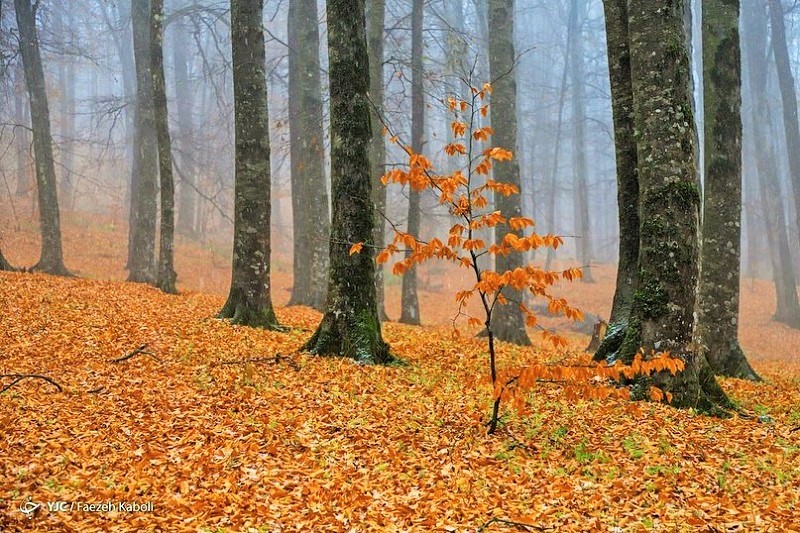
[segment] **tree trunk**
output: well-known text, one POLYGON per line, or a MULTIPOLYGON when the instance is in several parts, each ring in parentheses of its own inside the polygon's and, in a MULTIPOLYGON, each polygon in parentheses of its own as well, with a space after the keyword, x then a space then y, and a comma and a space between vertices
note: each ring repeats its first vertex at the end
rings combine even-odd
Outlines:
POLYGON ((0 271, 16 271, 16 269, 7 261, 2 252, 2 249, 0 249, 0 271))
POLYGON ((771 132, 771 111, 767 93, 768 38, 766 6, 754 0, 745 0, 747 16, 743 17, 744 54, 748 69, 749 89, 754 101, 751 108, 755 146, 759 193, 763 210, 777 300, 774 319, 795 328, 800 328, 800 304, 798 300, 794 270, 792 265, 781 186, 776 165, 777 158, 771 132))
POLYGON ((698 331, 709 363, 715 374, 754 380, 760 380, 747 361, 738 341, 742 184, 741 65, 738 28, 739 16, 739 0, 706 0, 702 8, 705 130, 705 179, 704 184, 700 300, 698 331))
POLYGON ((228 299, 219 314, 220 318, 229 318, 233 323, 273 329, 278 327, 270 295, 270 156, 264 35, 263 30, 263 0, 231 0, 231 33, 232 39, 235 118, 235 180, 234 233, 232 281, 228 299))
POLYGON ((293 264, 294 282, 289 305, 305 305, 322 310, 325 301, 330 227, 325 172, 322 93, 320 75, 318 18, 316 0, 290 0, 288 23, 289 47, 289 111, 292 207, 294 233, 293 264))
POLYGON ((21 65, 15 71, 14 95, 15 121, 19 126, 14 129, 14 136, 16 156, 16 170, 17 184, 15 193, 16 197, 27 197, 33 187, 30 171, 31 150, 29 133, 30 115, 30 109, 25 100, 25 86, 24 75, 21 65))
POLYGON ((129 281, 151 283, 156 283, 155 252, 156 228, 158 212, 157 202, 158 176, 157 141, 155 131, 155 118, 153 106, 153 80, 151 74, 149 13, 151 8, 148 0, 132 1, 131 11, 134 57, 136 76, 136 99, 134 145, 134 160, 132 166, 132 182, 137 182, 131 210, 132 225, 129 230, 133 233, 130 238, 132 248, 129 252, 129 281))
POLYGON ((318 328, 303 348, 315 354, 349 357, 364 363, 386 363, 392 360, 388 346, 382 338, 375 293, 373 252, 371 246, 374 224, 374 207, 371 195, 372 183, 368 153, 371 136, 368 95, 369 83, 368 59, 365 31, 364 0, 332 0, 327 3, 331 121, 331 163, 333 216, 328 287, 325 313, 318 328), (350 245, 362 242, 367 244, 360 253, 349 254, 350 245))
MULTIPOLYGON (((515 64, 516 60, 514 44, 514 0, 489 0, 488 7, 489 41, 489 65, 492 88, 491 105, 492 123, 496 125, 491 144, 514 151, 515 157, 510 161, 497 163, 494 168, 494 180, 521 188, 518 155, 516 148, 517 142, 516 104, 517 92, 515 64)), ((522 292, 507 285, 502 292, 509 302, 498 306, 494 311, 491 326, 495 338, 520 345, 531 345, 525 326, 525 318, 519 305, 522 301, 522 292)), ((522 216, 521 194, 514 194, 509 196, 495 195, 495 208, 507 218, 522 216)), ((499 255, 495 256, 495 269, 499 273, 523 267, 523 254, 499 255)), ((510 231, 506 225, 497 225, 495 229, 495 242, 502 242, 504 235, 510 231)))
POLYGON ((791 69, 791 65, 787 43, 784 17, 782 4, 781 0, 768 0, 772 33, 772 45, 778 76, 779 86, 782 102, 783 118, 790 179, 792 187, 795 210, 796 229, 800 232, 800 126, 798 120, 797 96, 791 69))
POLYGON ((586 14, 586 0, 571 0, 572 45, 570 49, 570 79, 572 87, 573 139, 572 151, 573 167, 573 196, 574 216, 577 240, 576 245, 578 261, 582 267, 584 282, 593 282, 592 272, 590 264, 592 259, 592 235, 589 217, 589 202, 588 198, 586 148, 587 144, 585 131, 586 115, 586 99, 584 53, 582 24, 586 14))
POLYGON ((594 355, 594 360, 615 359, 625 336, 636 290, 638 286, 639 226, 639 194, 637 146, 634 135, 633 100, 631 80, 631 64, 629 44, 628 13, 628 0, 606 0, 604 4, 609 71, 612 103, 616 162, 619 238, 619 253, 615 292, 607 332, 594 355))
POLYGON ((44 74, 36 28, 35 13, 30 0, 14 0, 25 79, 28 90, 35 156, 35 167, 38 192, 41 238, 42 236, 40 259, 33 269, 56 275, 70 275, 63 262, 62 242, 55 167, 53 153, 50 119, 44 74))
MULTIPOLYGON (((423 62, 423 18, 424 4, 423 0, 413 0, 411 21, 412 33, 412 49, 411 60, 412 78, 411 87, 412 109, 411 140, 412 151, 419 154, 423 153, 424 143, 425 96, 423 90, 424 67, 423 62)), ((417 290, 417 266, 412 266, 404 272, 402 279, 401 314, 399 321, 402 323, 420 325, 420 315, 417 290)), ((420 233, 420 192, 409 185, 409 201, 406 232, 418 237, 420 233)), ((410 255, 411 251, 407 251, 406 256, 410 255)))
POLYGON ((160 184, 160 200, 161 214, 159 256, 156 285, 164 292, 173 294, 177 292, 175 285, 176 275, 174 268, 174 185, 172 167, 171 141, 169 132, 168 111, 163 60, 163 0, 151 0, 150 25, 150 54, 152 81, 153 104, 157 141, 160 184))
MULTIPOLYGON (((59 85, 61 90, 60 107, 60 135, 61 139, 60 146, 61 155, 60 166, 59 196, 62 204, 67 209, 71 209, 74 203, 74 186, 73 179, 74 153, 75 123, 75 68, 72 56, 66 56, 61 60, 58 70, 59 85)), ((71 9, 63 13, 58 9, 56 12, 61 29, 66 28, 70 29, 74 23, 71 9)), ((61 37, 65 42, 69 41, 69 36, 66 31, 61 37)))
MULTIPOLYGON (((385 243, 386 188, 381 181, 386 166, 386 149, 382 123, 379 114, 383 112, 383 100, 384 90, 383 83, 385 0, 367 0, 367 16, 368 46, 370 77, 370 89, 372 137, 369 150, 373 190, 372 195, 376 213, 373 237, 376 248, 383 248, 385 243)), ((388 316, 385 309, 384 265, 376 265, 375 274, 376 295, 379 320, 387 320, 388 316)))
POLYGON ((629 5, 629 42, 631 58, 631 82, 634 99, 633 113, 637 139, 641 212, 647 214, 640 222, 640 251, 639 256, 640 286, 635 295, 629 324, 620 355, 624 362, 631 361, 641 347, 647 355, 651 350, 668 351, 686 362, 685 370, 673 376, 662 373, 655 377, 655 382, 673 395, 673 406, 694 407, 709 411, 728 404, 727 398, 717 383, 705 357, 698 345, 694 315, 697 305, 700 258, 699 222, 700 206, 699 179, 696 164, 696 137, 692 108, 691 74, 685 26, 684 0, 630 0, 629 5))
POLYGON ((195 180, 196 171, 195 158, 196 149, 195 145, 193 119, 194 99, 194 91, 189 77, 190 65, 187 53, 187 42, 190 36, 182 24, 176 24, 172 47, 177 115, 178 136, 177 140, 180 156, 180 162, 179 173, 180 181, 176 230, 178 234, 194 239, 196 235, 194 231, 198 199, 195 180))

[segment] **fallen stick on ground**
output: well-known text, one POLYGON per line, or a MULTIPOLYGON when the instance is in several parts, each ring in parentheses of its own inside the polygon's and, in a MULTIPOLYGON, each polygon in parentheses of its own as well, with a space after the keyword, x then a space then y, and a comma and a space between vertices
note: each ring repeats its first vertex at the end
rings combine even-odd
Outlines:
POLYGON ((121 357, 113 359, 108 362, 113 364, 125 361, 132 358, 137 355, 142 354, 147 355, 159 362, 163 362, 160 359, 150 352, 145 349, 149 346, 147 344, 143 344, 131 352, 121 357))
POLYGON ((0 394, 4 393, 24 379, 41 379, 55 386, 59 392, 63 392, 62 387, 55 381, 53 379, 46 376, 35 374, 1 374, 0 378, 11 378, 14 380, 0 391, 0 394))

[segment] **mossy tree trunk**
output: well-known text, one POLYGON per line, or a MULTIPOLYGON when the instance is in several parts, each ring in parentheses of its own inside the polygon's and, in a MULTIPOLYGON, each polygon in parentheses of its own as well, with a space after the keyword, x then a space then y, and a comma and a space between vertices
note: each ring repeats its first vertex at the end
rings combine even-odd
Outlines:
MULTIPOLYGON (((499 182, 511 184, 520 189, 521 183, 517 149, 517 138, 516 107, 517 91, 515 65, 516 60, 514 44, 514 0, 488 0, 489 60, 490 78, 492 82, 491 114, 495 132, 491 139, 493 144, 513 151, 515 157, 510 161, 498 163, 494 168, 494 179, 499 182)), ((522 291, 506 286, 502 294, 510 301, 506 304, 497 306, 494 311, 491 324, 492 332, 496 339, 522 345, 531 345, 525 326, 525 318, 519 305, 522 301, 522 291)), ((506 218, 522 216, 521 194, 507 196, 495 195, 495 206, 506 218)), ((500 273, 523 266, 524 254, 510 254, 495 256, 495 269, 500 273)), ((495 227, 495 241, 500 243, 509 229, 505 224, 495 227)))
POLYGON ((782 0, 768 0, 772 34, 771 40, 778 77, 778 83, 781 95, 784 127, 790 179, 793 193, 797 230, 800 231, 800 125, 798 121, 798 109, 796 89, 791 69, 791 61, 788 49, 782 0))
POLYGON ((607 333, 594 355, 595 360, 615 358, 625 336, 633 302, 634 294, 638 286, 639 224, 639 194, 637 146, 634 136, 633 101, 628 22, 628 0, 605 0, 604 5, 608 59, 612 104, 616 162, 619 235, 619 255, 615 291, 607 333))
POLYGON ((325 174, 322 91, 320 77, 319 36, 316 0, 290 0, 288 22, 289 56, 289 120, 293 225, 294 231, 293 270, 294 278, 290 305, 305 305, 321 310, 324 304, 327 285, 328 256, 330 225, 325 174))
POLYGON ((150 25, 150 50, 153 102, 157 143, 160 183, 160 205, 161 209, 159 255, 156 284, 165 293, 176 294, 176 273, 174 269, 174 230, 175 226, 174 205, 174 184, 172 166, 171 140, 169 131, 167 97, 163 61, 163 0, 151 0, 150 25))
POLYGON ((53 154, 50 116, 44 75, 35 20, 36 14, 30 0, 14 0, 24 74, 28 92, 35 157, 35 172, 37 185, 41 238, 41 250, 39 262, 32 269, 56 275, 70 275, 63 262, 62 242, 55 167, 53 154))
POLYGON ((629 37, 633 99, 633 112, 638 154, 641 216, 639 257, 640 285, 635 294, 629 325, 619 354, 623 361, 631 361, 639 349, 667 351, 685 361, 685 370, 674 376, 663 373, 655 377, 656 384, 673 394, 673 405, 711 410, 728 403, 697 341, 694 315, 697 307, 700 259, 699 219, 700 211, 699 178, 696 165, 696 136, 692 107, 691 74, 685 26, 685 0, 630 0, 629 5, 629 37))
POLYGON ((756 162, 760 198, 762 203, 776 294, 776 305, 775 320, 795 328, 800 328, 800 305, 797 294, 795 273, 793 269, 785 220, 782 189, 776 164, 777 157, 771 129, 771 109, 767 91, 768 39, 768 18, 765 4, 754 0, 744 0, 746 15, 743 19, 744 56, 748 69, 748 84, 754 103, 751 109, 755 147, 757 155, 756 162))
MULTIPOLYGON (((411 61, 412 75, 411 92, 412 106, 411 141, 412 150, 416 153, 423 153, 424 143, 425 96, 423 90, 424 67, 423 60, 423 18, 424 4, 423 0, 412 0, 412 6, 411 25, 412 29, 412 48, 411 61)), ((402 323, 420 325, 420 314, 417 289, 417 269, 415 265, 404 272, 402 279, 401 306, 401 315, 399 321, 402 323)), ((416 190, 409 186, 409 201, 406 232, 417 237, 420 233, 421 214, 420 209, 420 191, 416 190)), ((412 252, 408 251, 407 256, 412 252)))
POLYGON ((574 226, 577 234, 577 257, 582 267, 583 282, 593 282, 592 270, 590 265, 592 258, 592 233, 589 215, 589 203, 587 179, 588 171, 586 156, 587 145, 586 134, 586 92, 583 31, 582 26, 587 14, 587 0, 572 0, 571 11, 571 23, 574 25, 570 34, 573 41, 570 47, 570 78, 572 89, 572 121, 573 125, 572 152, 574 226))
POLYGON ((128 280, 136 282, 155 283, 156 279, 155 247, 156 241, 158 177, 158 152, 155 128, 155 116, 153 106, 153 94, 150 53, 150 2, 145 0, 131 2, 131 11, 134 59, 136 74, 136 99, 132 187, 132 196, 129 257, 128 261, 129 275, 128 280))
POLYGON ((235 118, 235 190, 232 280, 228 299, 219 314, 219 318, 229 318, 233 323, 256 327, 273 328, 278 326, 271 299, 270 288, 270 254, 271 250, 270 231, 270 156, 263 20, 263 0, 231 0, 231 24, 235 118))
POLYGON ((706 0, 702 10, 705 130, 705 167, 699 321, 699 335, 709 363, 715 374, 754 380, 760 379, 749 364, 738 342, 742 188, 741 59, 739 40, 739 0, 706 0))
MULTIPOLYGON (((385 8, 385 0, 367 0, 367 40, 369 57, 371 114, 372 136, 369 151, 373 189, 372 196, 376 211, 373 239, 376 248, 383 248, 385 244, 385 235, 386 189, 380 180, 385 172, 386 158, 385 138, 382 132, 383 127, 379 114, 383 112, 384 79, 383 81, 385 8)), ((384 320, 388 318, 385 308, 384 287, 384 265, 377 265, 375 272, 376 295, 379 319, 384 320)))
POLYGON ((371 195, 372 183, 368 153, 371 137, 368 94, 369 86, 369 68, 365 31, 365 8, 363 0, 329 0, 327 4, 331 121, 331 164, 333 217, 328 288, 325 312, 319 327, 303 348, 315 354, 348 357, 364 363, 388 363, 391 359, 388 345, 383 341, 377 311, 374 279, 375 265, 371 246, 374 224, 374 207, 371 195), (350 245, 365 242, 361 253, 349 254, 350 245))

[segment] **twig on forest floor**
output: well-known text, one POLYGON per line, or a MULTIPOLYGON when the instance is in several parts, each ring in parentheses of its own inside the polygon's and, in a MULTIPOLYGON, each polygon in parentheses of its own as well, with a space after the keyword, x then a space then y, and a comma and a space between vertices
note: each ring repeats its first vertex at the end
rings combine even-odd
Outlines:
POLYGON ((486 530, 488 527, 494 523, 510 526, 517 528, 524 528, 523 531, 530 531, 534 530, 541 531, 546 531, 556 529, 553 527, 547 527, 538 525, 519 522, 511 520, 494 517, 477 529, 475 533, 479 533, 486 530))
POLYGON ((278 364, 283 361, 286 361, 294 370, 299 371, 301 367, 293 358, 284 355, 280 353, 276 353, 273 357, 263 357, 226 361, 221 361, 213 363, 209 366, 220 366, 257 363, 270 364, 278 364))
POLYGON ((0 394, 4 393, 24 379, 41 379, 55 386, 58 392, 63 392, 61 385, 51 378, 42 375, 34 374, 1 374, 0 378, 13 378, 12 382, 0 390, 0 394))
POLYGON ((90 394, 95 394, 103 391, 106 388, 103 386, 101 386, 96 388, 88 390, 87 393, 90 394))
POLYGON ((146 350, 148 346, 147 344, 143 344, 131 352, 121 357, 113 359, 108 362, 114 364, 128 360, 140 354, 148 355, 157 361, 162 363, 162 360, 157 357, 152 353, 146 350))

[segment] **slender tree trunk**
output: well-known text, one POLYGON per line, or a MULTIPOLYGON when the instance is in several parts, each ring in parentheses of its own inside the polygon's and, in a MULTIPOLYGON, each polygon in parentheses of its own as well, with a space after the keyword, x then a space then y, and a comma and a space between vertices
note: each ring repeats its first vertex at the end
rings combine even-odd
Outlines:
MULTIPOLYGON (((367 23, 370 78, 370 89, 372 137, 369 150, 372 180, 372 194, 376 215, 373 237, 376 248, 384 248, 385 241, 386 189, 380 179, 385 174, 386 156, 386 149, 382 123, 379 114, 383 112, 383 98, 384 92, 383 81, 385 6, 385 0, 367 0, 367 23)), ((387 320, 388 316, 385 308, 384 265, 376 265, 375 274, 376 295, 379 320, 387 320)))
POLYGON ((17 184, 15 193, 17 197, 27 197, 33 187, 30 171, 31 164, 31 147, 29 131, 28 127, 30 123, 30 109, 25 98, 25 88, 24 73, 20 65, 15 72, 14 97, 15 119, 19 126, 14 129, 14 136, 16 156, 16 170, 17 184))
MULTIPOLYGON (((424 4, 423 0, 412 0, 412 66, 412 79, 411 88, 412 110, 411 141, 412 150, 416 153, 422 153, 424 148, 425 114, 425 98, 423 90, 424 67, 423 62, 423 18, 424 4)), ((405 271, 402 278, 401 312, 400 323, 420 325, 420 316, 417 289, 417 269, 415 265, 405 271)), ((406 232, 417 237, 420 232, 420 192, 409 185, 409 201, 406 232)), ((407 256, 412 252, 408 251, 407 256)))
POLYGON ((572 42, 570 49, 570 77, 572 88, 573 140, 572 152, 573 164, 573 195, 574 217, 577 236, 577 258, 583 267, 583 282, 594 282, 590 265, 592 258, 592 234, 589 216, 589 205, 587 181, 588 170, 586 156, 587 143, 585 130, 586 116, 586 99, 584 54, 582 24, 586 14, 586 0, 572 0, 571 13, 571 21, 574 25, 571 32, 572 42))
MULTIPOLYGON (((517 133, 516 108, 517 94, 514 37, 514 0, 489 0, 488 7, 489 41, 489 66, 493 89, 491 98, 492 122, 496 126, 492 141, 493 145, 512 150, 516 155, 511 161, 497 163, 494 168, 494 180, 512 185, 520 189, 521 185, 517 148, 517 133)), ((522 345, 531 345, 525 327, 525 319, 519 304, 522 303, 522 291, 507 287, 502 291, 509 303, 497 307, 493 313, 491 328, 496 339, 522 345)), ((509 196, 495 195, 495 207, 507 218, 522 217, 521 194, 514 194, 509 196)), ((510 254, 506 256, 497 255, 495 259, 495 270, 500 273, 523 267, 523 254, 510 254)), ((495 242, 501 242, 510 227, 500 225, 495 228, 495 242)))
POLYGON ((696 137, 692 108, 691 74, 685 26, 685 0, 630 0, 629 5, 629 42, 631 58, 631 78, 634 100, 634 122, 637 134, 641 212, 648 214, 640 222, 640 251, 639 256, 640 286, 635 295, 628 330, 619 355, 625 361, 631 361, 641 347, 648 355, 651 350, 668 351, 686 362, 685 370, 675 376, 660 374, 655 377, 656 383, 673 395, 673 406, 694 407, 710 411, 729 404, 727 398, 717 383, 698 342, 694 315, 697 309, 700 257, 699 223, 700 207, 699 179, 696 163, 696 137))
POLYGON ((739 39, 739 0, 706 0, 702 8, 705 129, 705 186, 704 190, 700 296, 699 333, 710 366, 716 374, 755 380, 760 380, 747 361, 738 340, 740 275, 742 153, 741 96, 741 65, 739 39))
POLYGON ((183 25, 178 24, 175 30, 172 49, 173 55, 173 65, 175 76, 175 90, 177 114, 178 137, 177 142, 180 154, 180 182, 176 232, 193 239, 197 236, 194 232, 198 197, 196 190, 195 176, 196 172, 195 157, 196 152, 193 121, 194 94, 189 75, 190 66, 187 54, 187 43, 189 36, 183 25))
POLYGON ((619 253, 615 292, 607 333, 594 355, 595 359, 615 358, 625 336, 636 290, 638 286, 639 226, 639 194, 637 146, 634 135, 633 98, 631 79, 631 66, 628 21, 628 0, 605 0, 604 5, 608 58, 613 116, 616 163, 619 236, 619 253))
POLYGON ((263 0, 231 0, 231 25, 235 111, 235 167, 236 179, 235 192, 232 282, 228 299, 219 314, 220 318, 229 318, 233 323, 273 329, 278 326, 270 295, 270 156, 264 35, 263 30, 263 0))
MULTIPOLYGON (((75 68, 73 59, 68 55, 59 63, 59 83, 62 94, 60 100, 60 149, 61 153, 60 168, 59 195, 62 205, 70 210, 74 203, 74 185, 73 181, 74 151, 75 123, 75 68)), ((65 10, 64 14, 58 9, 59 22, 62 27, 71 28, 73 24, 72 10, 65 10), (65 16, 66 20, 61 19, 65 16)), ((68 35, 64 33, 63 38, 68 40, 68 35)))
POLYGON ((374 226, 374 207, 371 194, 372 184, 368 154, 371 136, 368 93, 369 83, 368 59, 365 31, 365 8, 363 0, 330 0, 327 4, 331 122, 331 163, 333 214, 328 291, 324 316, 318 328, 303 348, 315 354, 349 357, 365 363, 386 363, 392 360, 388 345, 383 341, 378 316, 374 282, 375 270, 371 245, 374 226), (367 244, 359 254, 349 254, 351 244, 361 242, 367 244))
POLYGON ((151 0, 150 25, 150 54, 152 81, 153 103, 157 141, 160 182, 160 200, 161 214, 159 256, 157 275, 157 285, 162 291, 172 294, 177 292, 175 285, 176 275, 174 268, 174 185, 172 167, 172 160, 165 78, 163 64, 163 0, 151 0))
POLYGON ((42 238, 40 259, 33 269, 57 275, 70 275, 63 262, 62 243, 55 168, 53 154, 50 118, 43 66, 41 59, 34 12, 30 0, 14 0, 20 43, 20 49, 28 92, 32 127, 40 221, 40 229, 42 238))
POLYGON ((771 111, 767 93, 768 38, 766 5, 755 0, 745 0, 744 4, 747 15, 743 17, 743 37, 745 57, 748 69, 749 89, 754 101, 751 108, 755 146, 759 193, 763 210, 777 300, 776 305, 775 320, 795 328, 800 328, 800 304, 798 300, 794 270, 792 265, 781 186, 776 165, 777 158, 771 130, 771 111))
POLYGON ((155 116, 153 106, 153 94, 150 52, 150 2, 146 0, 132 1, 131 10, 134 59, 136 74, 136 99, 134 145, 134 160, 132 166, 132 182, 137 182, 136 192, 132 196, 132 224, 130 228, 132 248, 129 252, 129 281, 151 283, 156 283, 155 247, 156 229, 158 213, 157 199, 158 183, 158 151, 155 130, 155 116))
POLYGON ((778 0, 768 0, 772 34, 772 45, 778 76, 779 85, 782 101, 783 118, 790 179, 794 199, 793 204, 795 208, 795 220, 798 232, 800 232, 800 126, 798 118, 797 96, 793 76, 791 70, 791 62, 788 50, 782 2, 778 0))
POLYGON ((290 305, 305 305, 321 310, 324 306, 327 283, 328 255, 330 228, 325 170, 322 93, 320 75, 318 18, 316 0, 290 0, 288 24, 289 44, 289 110, 292 207, 294 234, 293 261, 294 282, 290 305))

